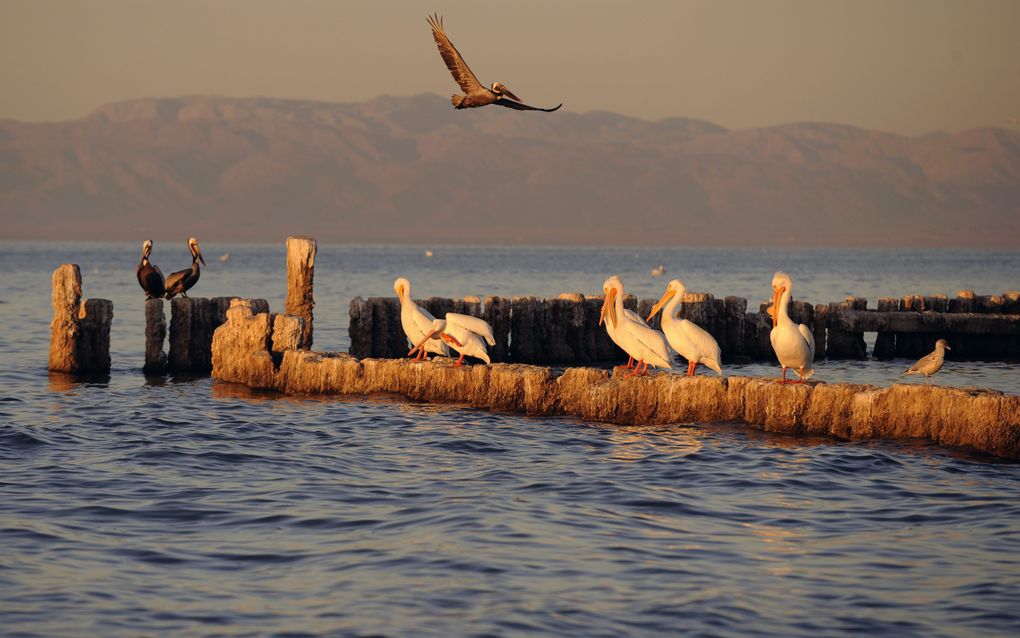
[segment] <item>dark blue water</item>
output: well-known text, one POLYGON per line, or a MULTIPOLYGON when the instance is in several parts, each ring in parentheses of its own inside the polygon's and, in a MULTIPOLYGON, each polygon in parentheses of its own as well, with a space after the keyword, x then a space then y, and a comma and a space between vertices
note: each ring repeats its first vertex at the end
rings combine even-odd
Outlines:
MULTIPOLYGON (((204 379, 147 380, 140 376, 142 305, 133 273, 138 247, 121 245, 0 243, 0 381, 0 634, 45 636, 562 635, 976 636, 1016 636, 1020 623, 1020 466, 920 442, 849 442, 766 435, 736 424, 622 428, 564 419, 536 419, 386 398, 310 399, 261 394, 204 379), (87 295, 115 300, 114 371, 108 379, 82 383, 46 373, 50 272, 64 260, 81 264, 87 295)), ((1017 287, 1018 253, 951 253, 940 260, 922 254, 860 251, 808 252, 506 249, 488 250, 399 248, 320 247, 316 273, 316 339, 318 348, 346 348, 346 309, 351 295, 387 295, 396 274, 411 276, 417 296, 596 292, 607 272, 618 272, 638 296, 657 296, 663 283, 646 272, 661 261, 693 289, 765 299, 772 272, 781 266, 793 274, 798 296, 815 301, 974 289, 986 294, 1017 287)), ((282 246, 204 246, 209 262, 197 294, 263 296, 279 309, 285 282, 282 246)), ((1014 366, 948 363, 940 382, 1017 389, 1014 366)), ((882 382, 903 364, 851 363, 819 365, 818 377, 882 382)), ((158 243, 154 256, 165 272, 187 265, 183 243, 177 248, 158 243)), ((775 372, 763 365, 730 372, 775 372)))

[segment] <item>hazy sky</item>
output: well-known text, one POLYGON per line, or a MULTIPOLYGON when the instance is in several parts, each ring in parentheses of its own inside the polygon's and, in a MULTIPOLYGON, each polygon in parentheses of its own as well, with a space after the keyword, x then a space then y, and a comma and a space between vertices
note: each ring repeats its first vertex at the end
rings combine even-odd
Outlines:
POLYGON ((990 125, 1016 128, 1020 119, 1020 1, 863 0, 843 1, 553 1, 412 0, 406 1, 122 0, 0 0, 0 117, 39 121, 78 118, 105 102, 136 97, 206 94, 356 101, 383 94, 454 93, 456 86, 440 60, 424 18, 431 10, 444 14, 448 34, 484 84, 498 79, 526 101, 575 111, 608 110, 651 119, 669 116, 704 118, 734 129, 799 121, 831 121, 908 134, 990 125))

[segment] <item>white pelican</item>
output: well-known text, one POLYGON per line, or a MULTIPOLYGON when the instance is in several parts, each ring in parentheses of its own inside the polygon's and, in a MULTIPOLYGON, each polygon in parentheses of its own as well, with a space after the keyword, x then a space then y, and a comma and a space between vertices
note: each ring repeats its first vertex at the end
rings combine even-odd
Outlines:
POLYGON ((461 366, 466 355, 481 359, 487 364, 491 363, 485 343, 491 346, 496 344, 490 325, 483 320, 472 316, 456 313, 447 313, 445 319, 435 319, 429 332, 418 342, 413 347, 409 355, 422 348, 432 341, 436 341, 435 335, 439 335, 440 339, 459 352, 460 356, 454 365, 461 366))
MULTIPOLYGON (((435 319, 433 315, 423 308, 414 303, 411 294, 411 284, 406 278, 400 277, 394 281, 393 288, 401 303, 401 323, 408 340, 412 344, 418 344, 421 339, 432 330, 435 319)), ((449 348, 440 340, 428 340, 416 360, 424 360, 429 352, 449 357, 449 348)))
POLYGON ((660 368, 671 368, 669 349, 664 335, 646 325, 640 318, 633 319, 625 312, 622 299, 624 295, 623 284, 619 277, 614 275, 605 280, 603 286, 605 297, 600 316, 600 324, 604 321, 607 313, 615 331, 614 341, 639 363, 629 375, 647 374, 649 364, 660 368))
POLYGON ((782 377, 780 383, 785 384, 787 367, 795 369, 801 383, 813 375, 813 362, 815 351, 815 341, 811 331, 806 325, 794 323, 788 314, 788 306, 792 296, 792 280, 785 272, 777 272, 772 280, 773 296, 773 305, 770 313, 773 319, 773 328, 770 334, 770 340, 773 348, 782 367, 782 377))
POLYGON ((657 277, 664 274, 666 270, 663 264, 659 264, 658 266, 651 269, 649 274, 653 277, 657 277))
POLYGON ((676 315, 677 307, 686 292, 685 284, 677 279, 670 281, 664 294, 651 310, 648 318, 649 322, 659 310, 664 308, 661 322, 664 333, 671 347, 688 361, 687 376, 694 376, 696 364, 701 363, 722 375, 720 349, 716 340, 706 331, 696 324, 686 319, 678 319, 676 315))
MULTIPOLYGON (((619 330, 614 323, 610 321, 605 322, 607 333, 611 340, 619 347, 623 349, 618 337, 619 330)), ((633 321, 638 322, 646 326, 648 325, 641 316, 631 309, 624 308, 623 313, 627 318, 633 321)), ((628 370, 634 367, 634 360, 633 356, 629 356, 628 363, 624 366, 617 366, 628 370)), ((599 319, 601 324, 605 314, 599 319)))
POLYGON ((942 368, 944 362, 946 350, 952 350, 944 339, 939 339, 935 345, 935 350, 931 353, 923 357, 907 370, 902 375, 923 374, 932 384, 932 376, 942 368))

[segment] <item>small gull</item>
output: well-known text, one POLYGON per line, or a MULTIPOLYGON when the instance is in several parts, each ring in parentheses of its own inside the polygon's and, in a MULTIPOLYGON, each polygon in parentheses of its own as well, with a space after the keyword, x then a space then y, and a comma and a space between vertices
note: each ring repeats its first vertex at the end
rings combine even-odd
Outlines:
POLYGON ((907 370, 903 375, 922 374, 928 379, 930 384, 934 382, 930 378, 942 368, 945 358, 945 350, 952 350, 944 339, 939 339, 935 345, 935 350, 929 354, 923 357, 907 370))

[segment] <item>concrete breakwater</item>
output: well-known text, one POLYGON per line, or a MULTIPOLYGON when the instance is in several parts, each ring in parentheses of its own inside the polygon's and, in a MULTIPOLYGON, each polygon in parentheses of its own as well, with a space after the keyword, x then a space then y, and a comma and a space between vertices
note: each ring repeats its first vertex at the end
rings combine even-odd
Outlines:
POLYGON ((394 393, 416 400, 462 404, 486 409, 536 415, 567 415, 593 421, 626 424, 655 424, 738 421, 772 432, 827 435, 847 439, 878 438, 926 438, 948 446, 966 446, 1005 458, 1020 459, 1020 397, 991 391, 908 385, 880 388, 868 385, 812 383, 782 386, 770 379, 706 376, 690 378, 660 372, 644 378, 629 378, 594 368, 569 368, 557 376, 550 368, 521 364, 454 367, 447 358, 417 364, 407 359, 359 359, 349 354, 297 350, 301 318, 257 312, 248 300, 235 300, 227 312, 227 321, 215 332, 212 347, 213 378, 291 394, 351 394, 394 393))
MULTIPOLYGON (((952 344, 952 360, 1020 360, 1020 292, 983 296, 962 290, 953 300, 945 296, 889 298, 880 299, 876 309, 867 309, 867 299, 852 296, 841 302, 813 305, 804 301, 791 302, 790 318, 811 328, 817 345, 816 359, 853 359, 905 357, 917 358, 931 351, 937 338, 945 338, 952 344), (864 335, 867 331, 877 333, 874 350, 868 353, 864 335)), ((602 298, 569 293, 553 298, 520 297, 453 300, 434 297, 417 302, 438 317, 450 311, 480 316, 491 324, 498 344, 489 352, 494 362, 533 363, 578 365, 626 360, 626 354, 611 342, 598 321, 602 298)), ((756 312, 747 312, 747 300, 732 296, 719 299, 708 293, 686 293, 680 315, 706 329, 717 339, 726 362, 775 360, 769 339, 772 323, 764 302, 756 312)), ((360 357, 397 357, 407 352, 406 339, 401 328, 398 299, 385 297, 356 298, 350 303, 351 354, 360 357)), ((656 300, 628 296, 623 304, 645 317, 656 300)), ((659 316, 651 324, 659 328, 659 316)))

